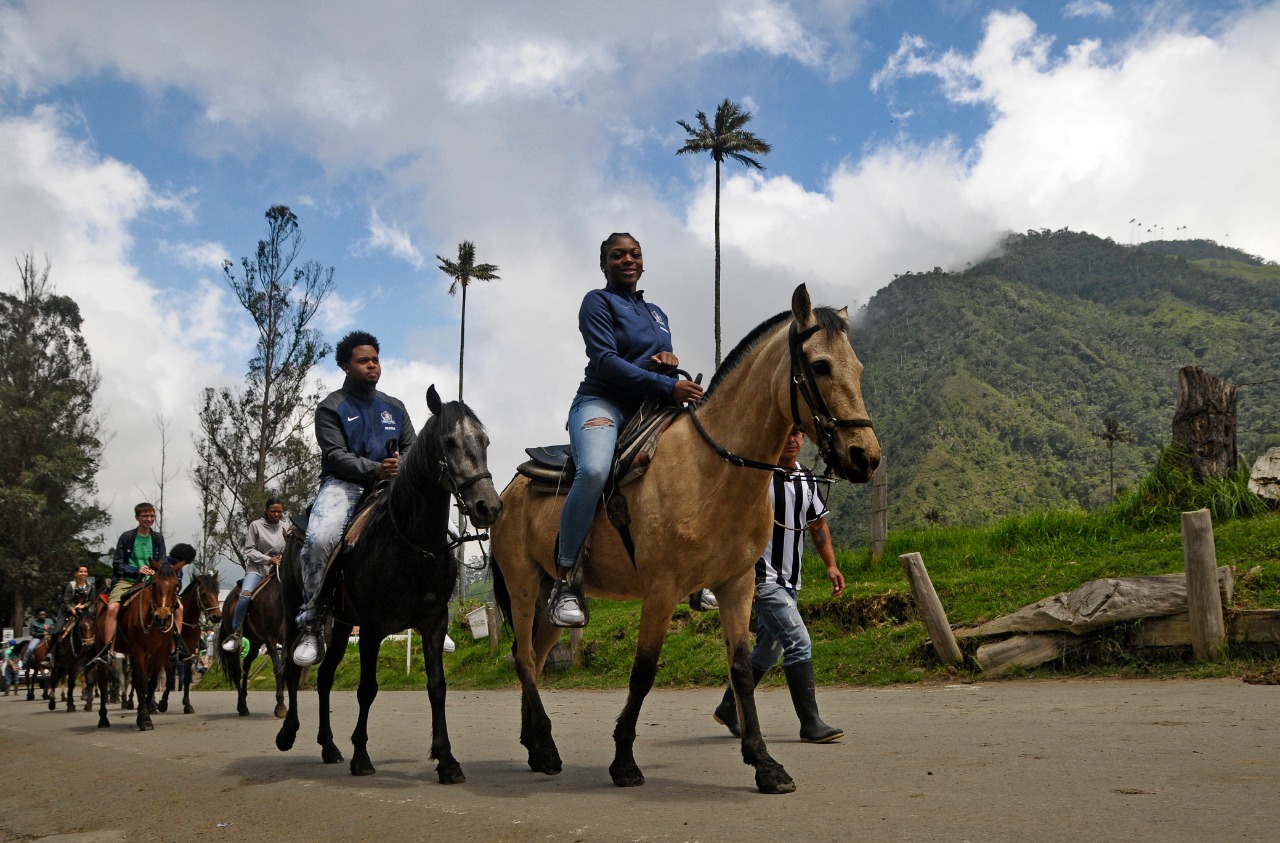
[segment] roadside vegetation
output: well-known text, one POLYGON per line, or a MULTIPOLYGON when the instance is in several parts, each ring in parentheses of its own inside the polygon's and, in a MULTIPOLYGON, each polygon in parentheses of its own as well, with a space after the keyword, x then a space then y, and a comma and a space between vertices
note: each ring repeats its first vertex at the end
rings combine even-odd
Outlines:
MULTIPOLYGON (((839 550, 836 556, 849 584, 843 596, 832 599, 819 559, 806 555, 801 603, 812 635, 818 682, 824 685, 876 685, 982 679, 976 667, 949 672, 933 656, 897 560, 901 553, 920 552, 952 624, 973 626, 1093 579, 1179 572, 1184 569, 1179 513, 1204 507, 1212 512, 1218 564, 1236 566, 1235 609, 1280 608, 1280 511, 1247 490, 1247 470, 1223 481, 1195 482, 1166 453, 1146 480, 1111 506, 1097 511, 1062 510, 1011 517, 978 528, 948 527, 892 532, 883 559, 873 563, 867 550, 839 550)), ((1165 652, 1128 650, 1117 635, 1084 652, 1034 671, 1038 676, 1238 676, 1275 667, 1277 649, 1258 645, 1231 645, 1224 660, 1210 664, 1192 662, 1188 648, 1165 652)), ((581 666, 549 669, 545 687, 625 689, 634 651, 639 604, 592 601, 591 623, 582 636, 581 666)), ((682 605, 675 610, 654 687, 720 686, 726 681, 726 659, 716 611, 701 613, 682 605)), ((450 630, 458 649, 444 658, 451 691, 518 687, 509 658, 511 635, 505 628, 499 652, 491 655, 488 639, 474 641, 460 611, 450 630)), ((416 635, 413 671, 406 675, 404 642, 384 642, 378 667, 381 689, 423 689, 425 681, 416 635)), ((354 688, 358 683, 358 655, 354 646, 338 674, 337 687, 354 688)), ((252 686, 263 691, 272 688, 269 664, 252 686)), ((227 687, 214 668, 200 688, 227 687)), ((763 685, 782 685, 780 670, 766 675, 763 685)), ((473 598, 463 608, 479 605, 473 598)))

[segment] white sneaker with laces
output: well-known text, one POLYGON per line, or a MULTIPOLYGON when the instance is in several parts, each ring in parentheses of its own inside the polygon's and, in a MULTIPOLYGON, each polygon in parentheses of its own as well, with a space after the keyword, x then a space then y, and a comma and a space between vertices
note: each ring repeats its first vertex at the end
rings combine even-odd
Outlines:
POLYGON ((576 591, 562 581, 557 581, 553 589, 547 604, 547 621, 554 626, 565 628, 580 628, 586 625, 586 615, 582 603, 582 599, 576 591))
POLYGON ((228 652, 234 652, 238 650, 240 646, 240 637, 238 633, 228 636, 221 645, 221 650, 228 652))
POLYGON ((713 609, 718 608, 718 603, 714 594, 708 589, 703 588, 701 592, 701 602, 704 609, 713 609))
POLYGON ((319 661, 319 643, 318 636, 313 632, 307 631, 302 633, 292 653, 293 662, 299 666, 311 666, 319 661))

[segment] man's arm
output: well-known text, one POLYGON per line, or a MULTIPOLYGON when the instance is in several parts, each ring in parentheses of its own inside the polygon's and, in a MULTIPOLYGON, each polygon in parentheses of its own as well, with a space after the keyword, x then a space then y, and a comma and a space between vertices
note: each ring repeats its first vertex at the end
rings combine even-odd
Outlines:
POLYGON ((837 564, 828 526, 825 517, 813 522, 809 528, 809 533, 812 539, 815 550, 825 565, 828 578, 831 582, 833 590, 833 596, 838 596, 843 593, 846 584, 844 577, 837 564))
POLYGON ((373 484, 378 480, 376 470, 379 463, 356 456, 349 448, 337 410, 322 403, 316 410, 315 423, 315 433, 326 467, 336 476, 344 480, 368 486, 373 484))

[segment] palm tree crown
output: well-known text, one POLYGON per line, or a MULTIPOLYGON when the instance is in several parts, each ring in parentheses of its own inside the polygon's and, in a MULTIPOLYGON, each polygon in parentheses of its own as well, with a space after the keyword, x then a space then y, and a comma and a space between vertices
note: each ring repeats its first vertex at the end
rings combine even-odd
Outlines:
POLYGON ((458 245, 458 257, 456 262, 438 255, 439 269, 453 279, 449 291, 449 295, 455 295, 460 286, 462 290, 462 310, 460 340, 458 401, 462 401, 463 391, 463 368, 465 349, 465 331, 466 291, 472 281, 482 281, 499 280, 497 265, 487 263, 475 264, 475 245, 469 241, 464 241, 458 245))
POLYGON ((713 126, 704 112, 698 111, 695 116, 697 128, 682 120, 676 121, 690 136, 676 154, 710 152, 715 162, 715 175, 716 183, 714 235, 715 249, 715 301, 714 312, 715 334, 715 361, 717 368, 721 361, 721 291, 720 208, 720 177, 721 163, 728 158, 750 168, 764 170, 764 166, 750 155, 762 155, 771 152, 771 145, 743 128, 754 118, 752 114, 726 98, 716 109, 713 126))

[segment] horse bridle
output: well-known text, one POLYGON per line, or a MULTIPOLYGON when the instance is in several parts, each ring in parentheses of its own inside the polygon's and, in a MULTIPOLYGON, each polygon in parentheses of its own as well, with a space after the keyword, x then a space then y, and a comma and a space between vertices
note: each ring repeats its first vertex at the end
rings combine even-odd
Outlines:
POLYGON ((820 330, 820 326, 816 324, 800 332, 793 320, 789 329, 788 342, 791 367, 790 398, 792 417, 795 424, 802 426, 798 403, 799 396, 803 396, 811 411, 811 419, 816 435, 815 442, 826 465, 824 476, 830 477, 836 460, 834 434, 840 428, 872 428, 872 422, 869 417, 853 418, 838 418, 831 413, 816 382, 817 375, 803 349, 803 342, 820 330))
MULTIPOLYGON (((478 472, 459 481, 444 455, 442 436, 438 431, 432 438, 435 449, 440 455, 438 461, 438 472, 433 479, 439 485, 447 490, 454 499, 460 511, 470 520, 472 513, 464 498, 462 493, 473 485, 485 479, 492 479, 491 473, 487 471, 478 472)), ((458 536, 449 531, 451 540, 436 551, 429 551, 420 547, 406 536, 397 523, 395 518, 394 509, 388 506, 386 510, 393 528, 403 542, 420 553, 424 558, 429 559, 439 555, 446 555, 466 542, 488 540, 488 533, 466 534, 458 536)), ((392 454, 399 445, 394 439, 387 443, 388 455, 392 454)))
MULTIPOLYGON (((816 383, 817 375, 803 349, 803 342, 822 329, 818 323, 800 332, 793 320, 789 329, 788 344, 791 370, 790 385, 790 400, 793 423, 803 428, 798 399, 802 396, 812 412, 811 419, 816 433, 815 442, 826 465, 825 477, 819 482, 829 482, 837 457, 835 453, 834 434, 838 428, 872 428, 872 421, 868 418, 841 419, 832 415, 816 383)), ((794 470, 777 464, 740 456, 729 451, 714 440, 700 423, 694 403, 687 408, 695 428, 717 455, 736 466, 770 471, 788 477, 794 470)))

